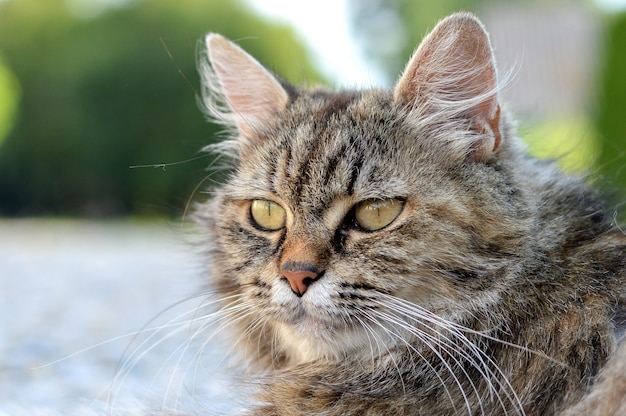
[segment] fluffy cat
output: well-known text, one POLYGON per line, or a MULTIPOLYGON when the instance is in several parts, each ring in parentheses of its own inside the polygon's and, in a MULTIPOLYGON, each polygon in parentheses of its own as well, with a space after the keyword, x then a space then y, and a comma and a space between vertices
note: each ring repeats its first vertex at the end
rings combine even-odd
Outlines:
POLYGON ((563 174, 553 162, 528 157, 499 98, 499 82, 489 37, 475 16, 460 12, 441 21, 419 46, 394 89, 336 90, 295 88, 276 77, 240 48, 217 34, 208 35, 200 70, 204 85, 203 105, 212 120, 224 125, 230 136, 212 149, 233 161, 229 176, 210 201, 198 206, 198 221, 207 232, 212 282, 234 329, 234 342, 249 366, 258 372, 259 393, 250 415, 523 415, 626 414, 626 347, 620 347, 626 304, 626 238, 600 195, 580 178, 563 174))

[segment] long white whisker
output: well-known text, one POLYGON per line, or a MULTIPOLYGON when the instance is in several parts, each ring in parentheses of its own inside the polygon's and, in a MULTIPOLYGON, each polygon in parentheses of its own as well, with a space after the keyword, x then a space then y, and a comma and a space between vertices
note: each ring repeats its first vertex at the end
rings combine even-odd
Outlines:
MULTIPOLYGON (((390 301, 393 305, 393 310, 400 313, 405 317, 410 319, 414 322, 421 323, 421 319, 447 330, 453 336, 469 349, 469 351, 480 361, 480 365, 473 359, 462 349, 457 349, 464 357, 470 361, 486 380, 490 391, 490 395, 495 396, 505 412, 506 408, 499 394, 492 382, 495 382, 502 390, 508 400, 514 407, 518 414, 524 414, 522 405, 520 400, 509 381, 508 378, 493 359, 468 339, 462 332, 465 332, 497 341, 499 340, 491 336, 485 337, 485 334, 479 331, 472 330, 463 326, 446 320, 419 306, 389 295, 385 295, 386 299, 390 301), (500 377, 496 376, 493 370, 489 367, 488 363, 493 366, 500 377)), ((449 345, 455 345, 450 339, 444 336, 444 338, 449 345)), ((382 306, 390 307, 385 303, 381 303, 382 306)))
MULTIPOLYGON (((492 382, 501 387, 505 395, 511 404, 515 403, 515 407, 521 408, 518 398, 507 377, 493 360, 472 342, 463 335, 457 328, 464 328, 455 324, 451 329, 448 322, 440 318, 442 324, 432 321, 446 329, 453 336, 469 349, 481 364, 479 365, 474 359, 467 355, 463 349, 458 349, 468 361, 470 361, 486 380, 491 397, 496 397, 502 408, 506 411, 506 408, 498 392, 492 382), (496 375, 487 364, 491 364, 496 370, 504 381, 504 383, 496 375), (481 366, 485 371, 480 370, 481 366), (508 392, 512 392, 513 396, 508 392)), ((413 315, 405 314, 405 316, 410 318, 415 321, 418 321, 413 315)), ((454 344, 447 336, 446 339, 449 343, 454 344)))
POLYGON ((483 331, 475 330, 445 319, 419 306, 396 297, 384 294, 381 294, 381 297, 397 302, 408 310, 423 313, 435 320, 433 323, 439 322, 441 326, 449 329, 454 328, 461 332, 477 335, 481 337, 519 350, 531 354, 536 355, 560 366, 567 367, 567 364, 553 358, 540 351, 533 350, 529 348, 494 337, 483 331))
MULTIPOLYGON (((404 320, 409 317, 413 323, 423 325, 427 328, 433 330, 421 321, 422 316, 417 316, 408 314, 398 309, 398 305, 394 305, 394 309, 389 309, 389 305, 385 304, 381 304, 387 307, 391 312, 396 313, 400 312, 401 316, 393 317, 394 321, 395 323, 424 341, 423 337, 428 338, 441 347, 454 359, 466 376, 476 391, 471 379, 454 356, 451 351, 455 352, 472 364, 486 380, 490 380, 490 376, 493 376, 493 372, 482 359, 482 352, 472 343, 461 334, 447 328, 446 329, 451 335, 461 340, 462 343, 468 347, 473 354, 473 356, 460 347, 443 333, 437 331, 438 338, 421 330, 418 334, 416 328, 404 320), (474 360, 475 356, 479 361, 474 360)), ((436 324, 430 317, 426 321, 436 324)), ((393 318, 388 316, 389 319, 393 318)))
MULTIPOLYGON (((445 328, 454 336, 470 349, 470 350, 482 363, 484 359, 495 368, 497 372, 501 377, 496 376, 485 362, 483 367, 493 378, 498 386, 502 388, 507 398, 517 409, 522 409, 521 401, 514 390, 507 377, 497 364, 492 358, 479 348, 462 333, 467 332, 490 340, 499 341, 496 337, 485 337, 484 333, 479 331, 475 331, 461 325, 448 321, 417 306, 403 301, 401 305, 411 307, 415 310, 428 312, 433 318, 435 323, 445 328)), ((491 383, 489 383, 490 393, 495 394, 499 401, 504 406, 499 397, 498 393, 492 387, 491 383)), ((410 317, 413 315, 406 315, 410 317)))
MULTIPOLYGON (((195 319, 204 321, 201 326, 190 334, 185 343, 181 344, 177 349, 183 351, 179 354, 179 358, 173 368, 178 370, 184 357, 184 351, 188 350, 196 338, 203 333, 214 324, 221 322, 219 327, 208 337, 204 339, 198 351, 193 356, 183 372, 183 374, 187 374, 192 363, 199 359, 202 349, 216 337, 220 333, 226 328, 242 319, 251 313, 245 314, 236 318, 232 317, 247 309, 242 305, 229 305, 223 308, 218 311, 195 319), (211 319, 217 315, 218 319, 211 319)), ((172 379, 167 385, 163 401, 163 406, 167 401, 169 393, 172 386, 172 379)), ((176 397, 181 394, 178 390, 176 397)), ((194 381, 196 377, 194 374, 194 381)))
MULTIPOLYGON (((112 387, 109 393, 109 403, 113 404, 113 399, 119 391, 131 369, 148 353, 166 340, 183 331, 191 324, 198 321, 198 318, 180 320, 186 316, 197 314, 197 306, 180 314, 171 319, 163 325, 155 327, 150 331, 145 328, 135 334, 134 340, 142 333, 147 332, 153 332, 135 347, 132 353, 128 354, 128 349, 132 344, 132 340, 127 348, 127 352, 123 355, 116 370, 116 374, 112 382, 112 387), (171 329, 167 334, 161 335, 165 329, 171 329), (153 343, 147 349, 146 345, 151 342, 153 343), (157 341, 153 341, 158 335, 160 337, 157 341)), ((198 295, 173 304, 155 317, 149 322, 154 322, 157 318, 161 316, 166 312, 191 300, 200 296, 198 295)), ((208 306, 224 301, 222 299, 216 300, 206 303, 206 299, 202 302, 208 306)), ((219 310, 207 315, 202 319, 209 319, 213 316, 221 313, 219 310)), ((239 295, 225 297, 224 299, 235 298, 239 297, 239 295)))
MULTIPOLYGON (((403 329, 415 336, 433 352, 444 365, 455 381, 464 398, 469 411, 469 400, 459 380, 446 359, 439 351, 439 349, 446 353, 463 374, 470 384, 477 397, 481 396, 471 378, 464 368, 460 361, 454 356, 453 352, 463 354, 463 350, 453 343, 442 343, 440 339, 423 331, 419 330, 415 327, 407 326, 405 321, 397 317, 383 312, 379 312, 386 320, 403 329)), ((479 404, 481 408, 481 413, 485 413, 482 409, 482 404, 479 399, 479 404)))
MULTIPOLYGON (((414 331, 408 331, 416 337, 434 353, 448 371, 448 372, 455 382, 464 399, 465 405, 469 413, 471 414, 471 407, 469 400, 459 379, 458 379, 450 365, 441 354, 425 337, 425 333, 414 331)), ((423 355, 407 340, 400 334, 386 327, 376 320, 374 320, 381 328, 391 335, 404 343, 410 350, 419 355, 422 360, 433 372, 440 381, 453 407, 456 406, 445 383, 439 374, 423 355)), ((404 329, 406 329, 402 322, 389 315, 377 310, 372 310, 386 322, 391 323, 404 329)), ((457 360, 452 357, 456 362, 456 364, 459 364, 457 360)), ((469 376, 465 374, 468 379, 471 383, 469 376)), ((476 390, 472 383, 472 387, 476 390)))
MULTIPOLYGON (((204 350, 209 343, 224 330, 237 323, 254 315, 254 314, 247 305, 243 304, 236 308, 232 308, 226 311, 229 314, 220 317, 224 322, 207 337, 203 340, 186 369, 185 372, 189 371, 189 369, 193 362, 200 362, 200 358, 204 350)), ((204 325, 196 331, 190 339, 190 342, 204 332, 211 326, 204 325)), ((232 351, 240 341, 246 337, 241 335, 234 343, 230 350, 226 352, 225 356, 230 356, 232 351)), ((197 376, 197 365, 195 372, 194 370, 193 380, 196 380, 197 376)), ((251 326, 255 324, 254 320, 251 326)))
POLYGON ((357 315, 353 316, 365 330, 366 335, 368 340, 372 364, 375 360, 375 357, 380 355, 381 351, 380 345, 381 341, 379 337, 375 334, 374 329, 370 325, 365 322, 357 315), (374 349, 374 345, 375 344, 377 349, 379 354, 375 354, 374 349), (374 343, 372 345, 372 337, 374 337, 374 343), (371 337, 369 336, 371 332, 371 337))

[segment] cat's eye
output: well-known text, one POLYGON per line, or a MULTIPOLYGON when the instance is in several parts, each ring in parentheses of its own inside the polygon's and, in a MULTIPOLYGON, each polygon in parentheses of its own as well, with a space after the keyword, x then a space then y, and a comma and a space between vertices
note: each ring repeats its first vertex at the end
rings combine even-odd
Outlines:
POLYGON ((401 212, 404 205, 404 201, 399 199, 371 199, 362 202, 356 205, 354 213, 354 219, 359 227, 366 231, 375 231, 384 228, 393 222, 401 212))
POLYGON ((275 231, 284 227, 286 222, 286 212, 281 206, 274 202, 267 200, 253 200, 250 206, 250 213, 251 219, 255 225, 264 230, 271 231, 275 231))

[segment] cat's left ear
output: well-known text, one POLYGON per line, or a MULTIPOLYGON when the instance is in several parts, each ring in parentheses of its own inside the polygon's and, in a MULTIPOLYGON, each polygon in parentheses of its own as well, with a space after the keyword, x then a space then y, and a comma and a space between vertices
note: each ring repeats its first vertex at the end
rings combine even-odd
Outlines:
POLYGON ((275 115, 285 109, 289 100, 288 94, 277 79, 255 59, 235 44, 218 34, 210 34, 205 38, 209 64, 205 62, 201 63, 200 71, 205 89, 204 96, 206 111, 218 122, 236 127, 242 137, 249 140, 255 140, 257 130, 275 115))
POLYGON ((472 159, 482 161, 490 159, 500 146, 501 139, 497 73, 492 49, 488 35, 481 22, 470 13, 456 13, 442 20, 422 42, 409 62, 394 91, 394 99, 401 104, 432 114, 436 113, 469 120, 470 127, 479 133, 480 139, 470 144, 468 152, 472 159))

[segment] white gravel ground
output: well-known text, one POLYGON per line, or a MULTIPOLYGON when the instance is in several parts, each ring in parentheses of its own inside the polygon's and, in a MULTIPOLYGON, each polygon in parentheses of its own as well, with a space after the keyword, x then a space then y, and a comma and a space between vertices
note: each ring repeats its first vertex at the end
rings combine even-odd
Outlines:
MULTIPOLYGON (((176 319, 179 325, 137 333, 144 327, 151 328, 166 324, 181 313, 197 318, 202 298, 197 297, 157 317, 159 313, 180 300, 200 291, 202 286, 202 259, 196 255, 177 225, 164 222, 96 222, 37 220, 0 220, 0 415, 108 414, 109 408, 119 415, 123 406, 184 408, 185 397, 200 397, 214 414, 233 410, 232 402, 227 393, 228 377, 216 370, 225 358, 216 346, 210 345, 197 349, 185 348, 198 327, 181 323, 185 318, 176 319), (128 358, 134 350, 143 355, 137 361, 128 358), (121 372, 117 366, 125 364, 121 372)), ((210 329, 195 337, 200 340, 208 339, 210 329)))

